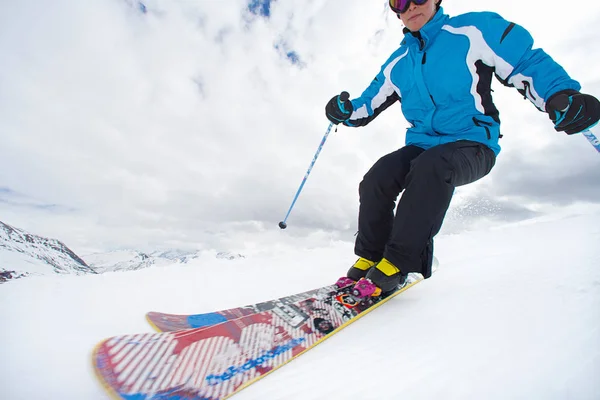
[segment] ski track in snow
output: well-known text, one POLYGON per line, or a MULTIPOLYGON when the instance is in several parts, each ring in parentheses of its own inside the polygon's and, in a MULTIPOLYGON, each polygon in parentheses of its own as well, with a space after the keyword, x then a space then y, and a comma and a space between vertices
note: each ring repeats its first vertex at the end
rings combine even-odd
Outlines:
MULTIPOLYGON (((600 215, 594 214, 507 225, 499 228, 438 237, 435 251, 442 265, 433 278, 419 284, 289 364, 232 397, 237 400, 362 398, 367 399, 600 399, 600 215)), ((202 257, 190 264, 83 276, 36 276, 13 281, 0 287, 1 354, 0 369, 0 397, 4 399, 109 399, 92 372, 91 349, 102 339, 120 334, 152 332, 143 315, 150 310, 179 313, 204 312, 247 304, 309 289, 335 281, 354 260, 351 243, 334 243, 321 249, 291 249, 272 255, 259 255, 231 261, 202 257)))

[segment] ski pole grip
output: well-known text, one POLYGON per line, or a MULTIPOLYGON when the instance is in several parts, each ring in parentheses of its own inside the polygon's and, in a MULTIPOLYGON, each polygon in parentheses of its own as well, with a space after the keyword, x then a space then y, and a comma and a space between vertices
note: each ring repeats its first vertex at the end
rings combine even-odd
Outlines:
POLYGON ((566 95, 559 95, 554 99, 552 100, 556 115, 554 120, 555 126, 559 125, 563 120, 569 107, 570 107, 571 103, 570 97, 566 95))
POLYGON ((570 101, 569 96, 565 95, 558 95, 555 101, 555 107, 561 112, 566 112, 570 106, 570 101))
POLYGON ((346 91, 342 91, 340 95, 340 99, 343 103, 344 102, 348 100, 350 96, 348 92, 346 91))

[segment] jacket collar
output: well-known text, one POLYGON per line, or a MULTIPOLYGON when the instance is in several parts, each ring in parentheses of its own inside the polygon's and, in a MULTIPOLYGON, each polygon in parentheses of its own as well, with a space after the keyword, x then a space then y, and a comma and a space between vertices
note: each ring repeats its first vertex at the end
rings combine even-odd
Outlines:
POLYGON ((417 32, 411 32, 408 28, 404 28, 403 33, 404 31, 405 36, 402 44, 410 45, 415 44, 422 50, 428 47, 429 43, 437 36, 443 25, 445 25, 449 18, 449 16, 444 13, 441 6, 432 19, 428 22, 417 32))

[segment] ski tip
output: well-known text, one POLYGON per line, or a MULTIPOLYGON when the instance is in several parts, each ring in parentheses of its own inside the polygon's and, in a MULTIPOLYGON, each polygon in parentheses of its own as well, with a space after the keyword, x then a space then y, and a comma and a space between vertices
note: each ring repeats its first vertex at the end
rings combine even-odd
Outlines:
POLYGON ((99 365, 99 359, 100 355, 103 346, 107 341, 109 339, 105 339, 97 344, 94 348, 92 352, 92 366, 95 375, 100 384, 112 400, 122 400, 122 398, 111 386, 107 381, 104 376, 102 372, 101 365, 99 365))
POLYGON ((154 330, 160 333, 161 332, 163 332, 154 322, 151 317, 154 312, 148 312, 145 317, 147 321, 154 330))

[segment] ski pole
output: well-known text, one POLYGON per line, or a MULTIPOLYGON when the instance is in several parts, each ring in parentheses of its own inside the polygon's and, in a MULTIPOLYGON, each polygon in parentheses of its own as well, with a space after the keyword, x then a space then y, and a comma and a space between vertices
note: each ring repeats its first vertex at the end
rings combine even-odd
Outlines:
MULTIPOLYGON (((600 153, 600 141, 597 136, 590 130, 598 126, 598 122, 590 127, 586 130, 581 132, 588 140, 593 147, 600 153)), ((567 96, 568 102, 566 100, 564 106, 561 111, 557 111, 557 118, 555 124, 555 126, 559 124, 565 117, 567 111, 571 105, 571 98, 567 96)))
MULTIPOLYGON (((600 152, 600 141, 596 135, 590 130, 586 130, 581 133, 585 136, 598 152, 600 152)), ((600 128, 596 128, 595 130, 597 133, 600 129, 600 128)), ((598 126, 598 122, 593 128, 598 126)))
POLYGON ((290 214, 309 175, 329 134, 333 126, 333 123, 330 123, 317 150, 307 171, 294 198, 288 211, 283 221, 279 222, 279 227, 282 229, 286 229, 287 227, 286 221, 290 214))

